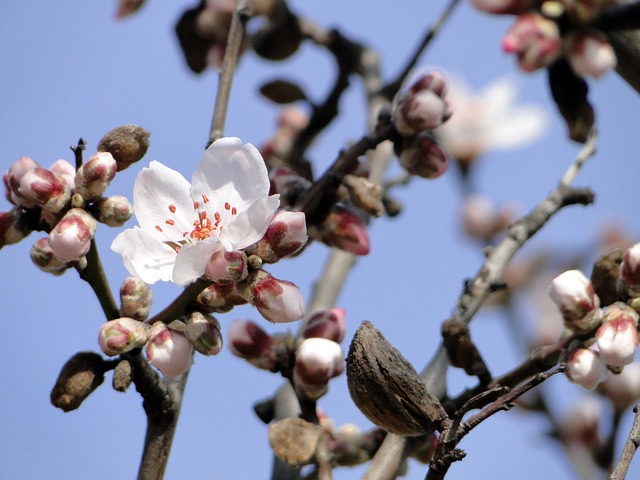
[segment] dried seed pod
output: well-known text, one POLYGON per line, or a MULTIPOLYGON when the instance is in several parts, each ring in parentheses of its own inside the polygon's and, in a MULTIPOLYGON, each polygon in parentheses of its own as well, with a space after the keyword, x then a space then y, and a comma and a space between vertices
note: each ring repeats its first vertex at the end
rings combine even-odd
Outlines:
POLYGON ((269 428, 269 442, 276 455, 288 464, 292 466, 306 465, 311 462, 315 455, 316 450, 322 436, 323 431, 321 427, 299 418, 287 418, 274 423, 269 428))
POLYGON ((125 392, 131 384, 132 380, 132 368, 131 364, 128 360, 124 359, 119 362, 114 369, 112 384, 114 390, 121 392, 125 392))
POLYGON ((425 434, 437 430, 441 431, 450 421, 444 409, 438 399, 427 391, 425 383, 407 360, 384 337, 371 323, 364 321, 353 338, 347 359, 347 377, 350 394, 356 405, 372 422, 391 433, 408 436, 425 434))
POLYGON ((595 291, 599 298, 602 306, 607 306, 619 300, 619 293, 617 289, 620 266, 623 262, 624 250, 620 248, 615 248, 603 253, 595 262, 591 274, 591 281, 595 291))
POLYGON ((111 153, 117 164, 117 170, 121 171, 138 161, 145 155, 149 146, 149 142, 150 132, 140 126, 131 124, 126 124, 109 131, 100 141, 98 145, 98 151, 111 153))
POLYGON ((106 368, 103 358, 95 352, 86 351, 77 353, 68 360, 63 367, 53 388, 50 397, 52 404, 66 412, 77 409, 81 404, 103 381, 106 368))

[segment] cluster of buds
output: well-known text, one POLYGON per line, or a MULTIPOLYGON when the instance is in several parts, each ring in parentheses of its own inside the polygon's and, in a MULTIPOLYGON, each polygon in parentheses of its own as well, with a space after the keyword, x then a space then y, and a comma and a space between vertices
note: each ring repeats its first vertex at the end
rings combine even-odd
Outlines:
POLYGON ((312 237, 317 239, 328 245, 353 254, 361 256, 368 254, 370 249, 369 238, 364 221, 357 215, 349 209, 340 205, 335 205, 320 225, 316 225, 309 233, 312 237))
POLYGON ((273 217, 263 238, 255 244, 244 251, 249 255, 257 255, 265 263, 274 263, 285 257, 292 255, 299 251, 307 242, 307 233, 306 222, 304 213, 281 210, 273 217))
POLYGON ((391 113, 391 119, 396 130, 402 137, 395 142, 394 147, 401 166, 410 174, 429 179, 438 177, 446 171, 448 165, 446 154, 430 133, 434 129, 450 118, 452 114, 451 106, 446 98, 447 84, 444 74, 434 71, 422 75, 407 89, 398 93, 393 102, 391 113))
POLYGON ((516 54, 521 69, 528 72, 549 66, 562 56, 567 58, 576 75, 598 77, 616 66, 617 59, 612 47, 607 41, 604 35, 588 26, 598 15, 611 6, 610 2, 586 0, 565 0, 557 2, 544 2, 539 5, 529 0, 471 0, 475 7, 482 11, 495 14, 508 14, 517 15, 515 22, 503 39, 502 46, 505 52, 516 54))
POLYGON ((133 211, 132 206, 126 198, 120 196, 102 197, 117 171, 140 159, 148 147, 148 131, 133 125, 127 125, 114 129, 105 135, 99 145, 100 150, 77 169, 65 160, 58 160, 47 169, 25 155, 17 159, 3 176, 6 199, 15 206, 11 211, 0 213, 0 247, 21 240, 33 230, 43 230, 49 232, 48 238, 38 240, 32 248, 31 255, 35 264, 44 271, 59 275, 74 262, 82 266, 99 222, 112 226, 120 226, 129 219, 133 211))
POLYGON ((602 312, 599 308, 600 302, 598 297, 590 280, 580 270, 569 270, 554 278, 549 287, 549 294, 552 300, 558 307, 563 317, 566 328, 572 331, 579 332, 585 332, 591 330, 600 318, 602 312))
POLYGON ((325 394, 328 389, 328 382, 333 378, 341 374, 344 370, 344 354, 339 344, 345 336, 345 311, 340 308, 334 308, 329 310, 316 313, 310 318, 302 332, 301 339, 296 349, 295 356, 295 362, 293 370, 293 379, 297 393, 302 397, 315 400, 325 394))
POLYGON ((228 335, 229 347, 232 353, 238 357, 246 360, 258 368, 271 371, 277 371, 278 346, 282 343, 280 338, 276 338, 271 336, 258 325, 250 320, 243 319, 239 319, 232 322, 228 331, 228 335))

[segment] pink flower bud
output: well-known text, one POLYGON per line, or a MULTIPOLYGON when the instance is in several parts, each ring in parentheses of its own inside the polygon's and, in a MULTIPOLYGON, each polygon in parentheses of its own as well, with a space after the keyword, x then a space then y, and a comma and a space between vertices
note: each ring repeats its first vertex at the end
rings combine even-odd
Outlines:
POLYGON ((14 162, 5 174, 3 178, 7 190, 6 195, 8 200, 15 205, 23 206, 27 208, 31 208, 37 205, 37 202, 29 201, 22 196, 20 183, 24 175, 39 166, 36 162, 29 157, 25 156, 21 156, 14 162))
POLYGON ((599 354, 591 349, 577 348, 568 354, 566 360, 567 368, 565 372, 570 381, 579 385, 587 389, 593 389, 600 383, 606 379, 608 370, 605 364, 600 358, 599 354))
POLYGON ((306 243, 308 238, 306 226, 305 215, 303 212, 283 211, 278 212, 272 219, 266 232, 262 239, 253 246, 250 250, 251 254, 256 254, 266 263, 274 263, 285 257, 294 253, 301 249, 306 243))
POLYGON ((71 196, 71 191, 63 178, 56 174, 46 169, 40 167, 36 167, 27 172, 21 177, 19 189, 20 197, 27 201, 23 205, 29 208, 29 205, 36 205, 40 206, 44 209, 54 213, 60 212, 67 204, 70 200, 71 196))
POLYGON ((578 270, 569 270, 556 277, 551 283, 549 289, 549 293, 552 300, 559 308, 566 322, 570 322, 582 319, 588 314, 599 306, 599 300, 590 281, 583 273, 578 270))
POLYGON ((619 274, 621 280, 628 285, 633 286, 640 285, 640 243, 634 245, 625 251, 619 274))
POLYGON ((150 363, 159 370, 160 370, 165 377, 171 379, 183 374, 189 370, 193 362, 192 358, 193 346, 185 336, 180 332, 172 330, 161 322, 157 322, 152 325, 149 338, 146 349, 147 357, 150 363))
POLYGON ((67 185, 71 191, 75 191, 75 181, 76 171, 74 166, 67 161, 63 159, 59 159, 50 166, 49 170, 63 178, 67 185))
POLYGON ((126 317, 121 318, 109 321, 102 325, 99 331, 98 341, 101 349, 107 356, 115 356, 135 349, 144 346, 149 338, 149 327, 145 323, 126 317))
POLYGON ((262 270, 254 270, 249 276, 244 284, 240 293, 248 302, 255 306, 264 318, 274 323, 285 323, 295 321, 301 319, 304 315, 304 300, 297 286, 290 282, 277 279, 266 272, 262 270))
POLYGON ((208 279, 220 284, 227 284, 242 280, 246 278, 248 274, 247 265, 247 257, 245 253, 241 251, 233 251, 229 252, 223 249, 213 251, 208 261, 205 270, 205 274, 208 279))
POLYGON ((331 309, 318 312, 312 315, 306 324, 302 334, 302 338, 325 338, 333 341, 339 343, 343 340, 346 329, 346 324, 345 320, 346 312, 344 309, 336 307, 331 309))
POLYGON ((96 222, 94 218, 83 210, 74 208, 68 211, 59 223, 54 227, 49 236, 49 244, 56 256, 65 261, 77 261, 89 251, 92 239, 96 229, 96 222))
POLYGON ((598 391, 608 397, 612 404, 616 412, 621 412, 634 405, 640 400, 640 364, 636 363, 632 363, 625 366, 622 372, 617 375, 609 375, 606 381, 599 386, 598 391))
POLYGON ((31 249, 30 253, 31 259, 35 265, 43 271, 55 275, 61 275, 66 269, 70 267, 69 263, 59 259, 53 252, 49 244, 49 237, 38 239, 31 249))
POLYGON ((617 63, 617 58, 613 49, 604 37, 591 33, 587 34, 579 33, 574 33, 569 36, 567 42, 568 57, 572 68, 576 74, 583 76, 590 76, 598 78, 606 72, 615 68, 617 63))
POLYGON ((249 320, 241 320, 239 319, 232 322, 229 328, 228 337, 231 352, 238 357, 248 360, 255 366, 266 370, 270 370, 274 368, 276 361, 275 355, 272 349, 272 338, 263 329, 253 322, 249 320))
POLYGON ((617 302, 606 308, 603 320, 603 323, 597 331, 595 337, 602 361, 609 365, 616 366, 621 366, 629 364, 633 361, 638 346, 639 340, 637 331, 638 315, 633 309, 621 302, 617 302))
POLYGON ((0 212, 0 248, 6 245, 14 244, 26 237, 32 231, 28 228, 25 210, 18 208, 14 208, 7 212, 0 212))
POLYGON ((417 136, 406 139, 403 143, 402 149, 398 157, 400 165, 409 173, 427 179, 433 179, 438 177, 445 173, 448 167, 448 160, 446 155, 438 143, 436 143, 428 134, 422 134, 417 136))
POLYGON ((355 255, 367 255, 370 249, 369 240, 365 224, 359 217, 344 207, 338 205, 328 214, 320 228, 320 239, 327 245, 346 251, 355 255))
POLYGON ((533 2, 529 0, 471 0, 471 4, 477 9, 484 12, 494 14, 509 14, 516 15, 524 13, 532 8, 533 2))
POLYGON ((206 315, 199 312, 193 312, 188 315, 186 325, 187 323, 186 333, 187 337, 197 351, 202 354, 207 356, 216 355, 221 351, 223 343, 220 324, 215 317, 206 315))
POLYGON ((208 313, 222 313, 230 311, 235 306, 245 304, 248 302, 240 295, 236 284, 223 284, 214 283, 202 291, 196 298, 196 302, 201 309, 208 313))
POLYGON ((113 179, 117 170, 117 164, 111 153, 107 152, 98 152, 90 157, 84 165, 80 167, 76 174, 75 181, 77 192, 86 200, 94 200, 100 197, 105 191, 109 184, 113 179))
POLYGON ((98 221, 112 227, 122 226, 132 216, 133 208, 130 202, 125 196, 114 195, 109 197, 103 198, 95 203, 96 212, 96 217, 98 221))
POLYGON ((502 42, 503 50, 508 53, 513 53, 517 55, 520 68, 529 72, 549 65, 559 57, 561 53, 560 33, 557 24, 553 21, 536 14, 524 14, 517 17, 516 22, 507 33, 502 42))
POLYGON ((139 321, 143 321, 147 319, 150 313, 152 304, 152 291, 149 285, 138 277, 130 276, 125 279, 120 288, 120 295, 121 305, 120 312, 123 316, 130 317, 139 321))
POLYGON ((307 338, 298 347, 296 351, 296 360, 294 368, 294 381, 298 391, 309 398, 316 399, 325 393, 328 381, 333 378, 341 374, 344 370, 344 355, 339 344, 330 340, 323 338, 307 338))
POLYGON ((445 99, 446 89, 446 79, 440 72, 431 72, 422 76, 407 90, 398 94, 394 100, 392 108, 392 119, 398 132, 403 135, 408 136, 437 127, 451 116, 451 111, 445 99))

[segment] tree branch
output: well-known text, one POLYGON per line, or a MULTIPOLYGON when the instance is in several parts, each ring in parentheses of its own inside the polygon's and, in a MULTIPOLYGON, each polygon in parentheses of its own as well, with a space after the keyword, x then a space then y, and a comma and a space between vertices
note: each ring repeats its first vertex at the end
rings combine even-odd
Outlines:
POLYGON ((609 477, 609 480, 624 480, 636 451, 640 445, 640 411, 637 405, 633 409, 635 417, 628 437, 623 448, 620 459, 613 472, 609 477))

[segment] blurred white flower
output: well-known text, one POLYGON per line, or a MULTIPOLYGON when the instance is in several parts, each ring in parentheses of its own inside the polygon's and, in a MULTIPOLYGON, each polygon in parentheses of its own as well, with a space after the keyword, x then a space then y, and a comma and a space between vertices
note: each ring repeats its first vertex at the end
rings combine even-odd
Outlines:
POLYGON ((499 78, 479 92, 475 92, 459 78, 449 77, 447 99, 453 112, 449 120, 434 130, 439 141, 452 157, 466 164, 486 152, 495 149, 506 149, 520 147, 541 137, 546 130, 548 122, 546 113, 542 107, 531 104, 516 104, 517 88, 513 81, 506 77, 499 78))
POLYGON ((213 143, 204 154, 190 184, 181 174, 155 161, 137 175, 134 190, 134 211, 140 226, 126 230, 117 236, 111 249, 123 256, 125 266, 132 275, 137 275, 149 284, 159 280, 172 281, 179 285, 188 284, 204 274, 208 259, 215 252, 221 250, 232 251, 246 248, 261 239, 279 205, 279 195, 269 195, 269 179, 264 161, 256 148, 249 144, 243 145, 238 138, 223 138, 213 143))

